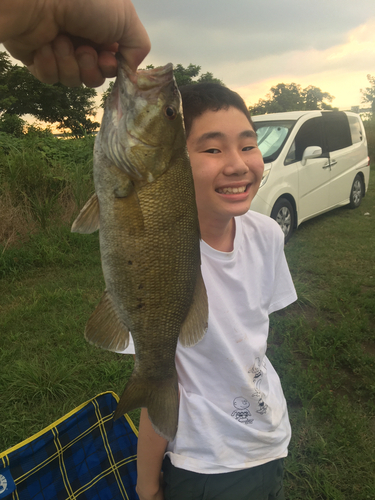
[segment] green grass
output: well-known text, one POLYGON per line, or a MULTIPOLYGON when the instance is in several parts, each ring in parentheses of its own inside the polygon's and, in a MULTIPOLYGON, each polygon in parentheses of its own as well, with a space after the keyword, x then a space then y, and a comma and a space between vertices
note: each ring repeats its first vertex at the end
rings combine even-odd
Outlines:
POLYGON ((286 254, 299 297, 298 302, 285 310, 272 316, 269 355, 281 378, 288 403, 293 433, 289 456, 286 462, 286 483, 289 499, 365 500, 375 498, 375 341, 375 183, 373 177, 370 188, 361 206, 355 210, 340 208, 301 225, 286 247, 286 254))
MULTIPOLYGON (((12 248, 5 251, 0 259, 3 278, 0 284, 0 330, 2 334, 0 338, 0 450, 2 451, 28 437, 90 398, 101 392, 112 390, 120 395, 133 368, 132 356, 123 356, 101 350, 90 345, 82 338, 85 324, 105 289, 101 271, 97 234, 84 237, 72 234, 67 227, 60 227, 35 236, 21 248, 12 248)), ((138 411, 131 416, 137 421, 138 411)))
MULTIPOLYGON (((375 493, 375 171, 373 167, 369 191, 358 209, 340 208, 301 225, 286 247, 286 254, 299 297, 297 302, 285 310, 272 315, 268 354, 280 376, 288 403, 293 433, 286 465, 285 483, 288 500, 374 500, 375 493)), ((0 452, 37 432, 80 404, 101 392, 111 390, 120 395, 133 367, 132 357, 106 352, 86 343, 83 337, 85 323, 101 297, 104 287, 100 263, 97 234, 83 236, 70 233, 69 224, 57 226, 50 222, 45 229, 28 235, 27 241, 21 240, 10 246, 4 241, 0 253, 0 452)), ((70 172, 76 172, 77 179, 88 173, 77 160, 77 167, 70 163, 70 172)), ((371 155, 375 159, 375 133, 369 134, 371 155)), ((131 415, 137 425, 139 411, 131 415)), ((62 153, 55 151, 48 161, 62 153)))

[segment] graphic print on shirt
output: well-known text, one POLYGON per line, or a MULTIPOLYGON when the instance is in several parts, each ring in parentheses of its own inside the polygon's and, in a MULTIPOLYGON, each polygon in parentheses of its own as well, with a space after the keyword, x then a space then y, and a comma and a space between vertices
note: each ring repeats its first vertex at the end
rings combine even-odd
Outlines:
POLYGON ((259 357, 257 357, 255 361, 254 365, 248 373, 254 373, 253 382, 255 386, 255 391, 252 397, 257 398, 258 408, 257 413, 262 414, 262 415, 267 413, 268 405, 264 401, 262 397, 261 391, 260 389, 263 376, 262 365, 266 371, 266 366, 264 362, 262 364, 259 357))
POLYGON ((241 423, 248 424, 250 424, 255 420, 251 418, 251 414, 248 408, 250 407, 250 403, 244 398, 240 396, 241 397, 236 397, 233 401, 233 405, 236 409, 232 412, 231 416, 232 416, 241 423))

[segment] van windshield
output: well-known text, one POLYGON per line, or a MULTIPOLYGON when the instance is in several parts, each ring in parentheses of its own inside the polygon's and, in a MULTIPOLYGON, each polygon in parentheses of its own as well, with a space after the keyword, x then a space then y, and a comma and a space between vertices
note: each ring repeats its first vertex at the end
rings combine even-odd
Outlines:
POLYGON ((265 163, 270 163, 276 159, 280 153, 296 122, 297 121, 291 120, 279 121, 255 121, 256 132, 257 134, 258 146, 262 154, 265 163))

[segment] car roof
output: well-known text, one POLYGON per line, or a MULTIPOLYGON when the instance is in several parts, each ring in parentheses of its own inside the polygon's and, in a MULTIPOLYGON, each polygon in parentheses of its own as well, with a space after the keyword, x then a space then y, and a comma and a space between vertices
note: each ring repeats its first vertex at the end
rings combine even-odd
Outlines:
POLYGON ((321 110, 305 111, 299 111, 285 112, 275 113, 260 115, 255 115, 251 117, 254 122, 261 121, 284 120, 292 120, 296 121, 301 117, 308 114, 314 116, 321 116, 321 110))

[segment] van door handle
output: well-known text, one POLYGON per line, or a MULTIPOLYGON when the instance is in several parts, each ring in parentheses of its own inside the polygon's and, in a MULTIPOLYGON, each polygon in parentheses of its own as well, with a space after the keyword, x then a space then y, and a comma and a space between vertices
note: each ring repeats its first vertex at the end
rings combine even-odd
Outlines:
POLYGON ((332 160, 321 168, 325 169, 330 168, 338 163, 337 162, 336 160, 332 160))

